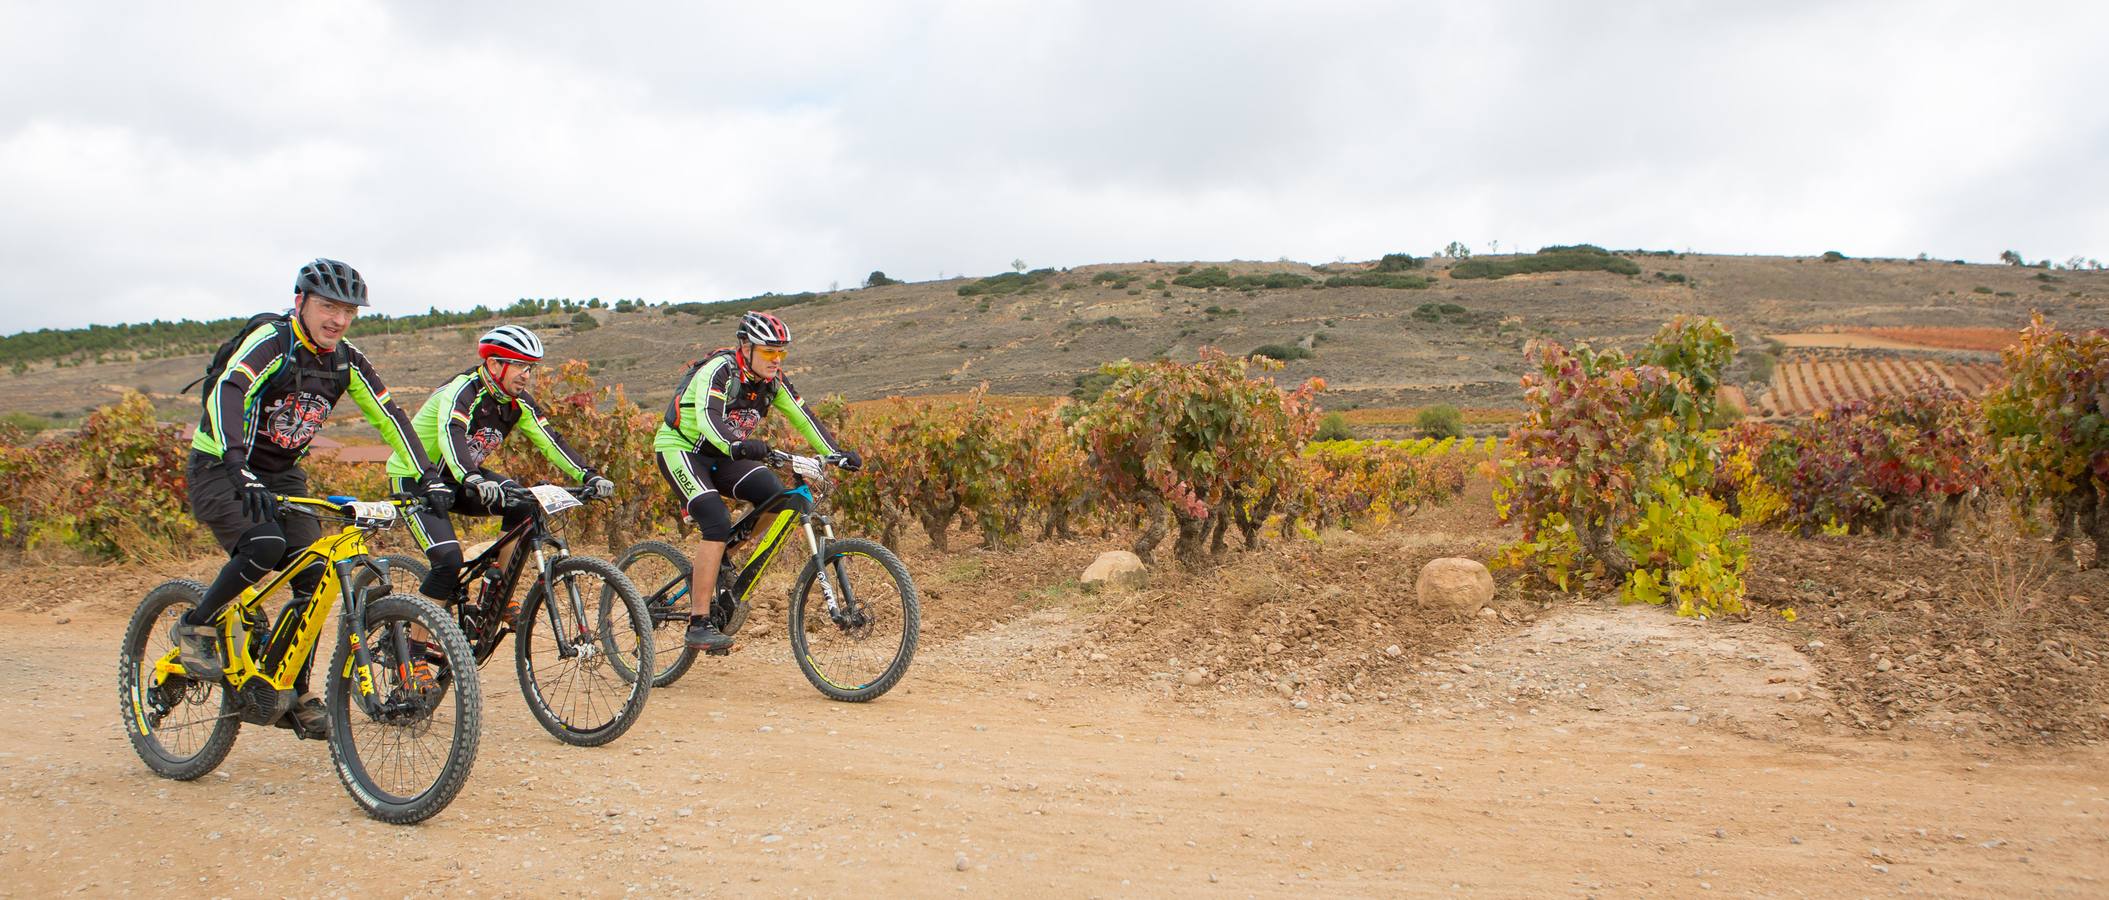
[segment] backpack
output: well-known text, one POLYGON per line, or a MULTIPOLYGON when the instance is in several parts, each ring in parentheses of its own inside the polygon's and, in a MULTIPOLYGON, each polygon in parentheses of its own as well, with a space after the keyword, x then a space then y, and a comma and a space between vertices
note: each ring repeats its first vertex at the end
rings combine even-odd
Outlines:
MULTIPOLYGON (((687 371, 683 371, 680 379, 673 384, 673 400, 666 400, 666 428, 681 428, 681 394, 688 391, 688 381, 696 376, 696 372, 716 358, 737 352, 733 348, 716 348, 698 360, 690 360, 687 371)), ((733 375, 738 379, 741 375, 733 375)))
MULTIPOLYGON (((219 346, 210 360, 203 376, 181 389, 185 393, 202 384, 201 400, 207 404, 211 402, 213 387, 224 372, 243 339, 260 325, 270 323, 276 327, 287 348, 285 354, 289 360, 295 360, 292 351, 296 343, 293 338, 290 314, 283 312, 267 312, 253 315, 232 335, 219 346)), ((274 378, 300 368, 297 364, 281 368, 274 378)), ((295 376, 305 371, 294 371, 295 376)), ((332 357, 337 355, 333 350, 332 357)))

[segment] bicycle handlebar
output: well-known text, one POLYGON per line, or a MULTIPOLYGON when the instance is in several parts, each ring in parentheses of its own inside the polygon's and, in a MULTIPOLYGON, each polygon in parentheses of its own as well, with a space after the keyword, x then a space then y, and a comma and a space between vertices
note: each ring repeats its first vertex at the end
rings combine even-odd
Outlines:
POLYGON ((305 497, 273 493, 272 498, 281 513, 295 513, 321 518, 326 515, 336 518, 356 518, 351 504, 359 502, 379 502, 388 504, 402 511, 410 511, 423 508, 426 502, 423 498, 408 494, 398 493, 379 501, 359 501, 354 497, 334 495, 326 498, 305 497))
POLYGON ((847 471, 853 471, 843 467, 846 457, 839 454, 831 454, 815 457, 802 456, 784 451, 772 449, 765 463, 775 468, 790 464, 797 460, 812 460, 816 465, 825 466, 830 466, 847 471))

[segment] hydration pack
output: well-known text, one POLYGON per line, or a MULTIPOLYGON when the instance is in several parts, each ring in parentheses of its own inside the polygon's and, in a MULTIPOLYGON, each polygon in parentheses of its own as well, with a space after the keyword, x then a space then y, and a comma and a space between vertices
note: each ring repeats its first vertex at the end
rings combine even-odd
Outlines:
MULTIPOLYGON (((185 393, 202 384, 201 401, 211 403, 213 388, 230 363, 244 338, 261 325, 268 323, 273 324, 286 348, 285 355, 289 363, 273 375, 274 379, 289 375, 297 377, 309 373, 304 367, 299 366, 293 350, 299 344, 293 333, 291 315, 283 312, 267 312, 253 315, 232 335, 219 346, 210 360, 203 376, 182 388, 185 393)), ((346 367, 333 349, 326 361, 331 364, 326 374, 333 379, 345 378, 349 373, 341 373, 346 367)))

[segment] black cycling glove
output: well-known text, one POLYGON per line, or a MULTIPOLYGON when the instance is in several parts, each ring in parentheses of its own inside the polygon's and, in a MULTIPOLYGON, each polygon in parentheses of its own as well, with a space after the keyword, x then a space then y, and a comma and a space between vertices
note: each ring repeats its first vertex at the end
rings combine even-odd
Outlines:
POLYGON ((437 470, 428 470, 422 480, 422 484, 426 507, 433 512, 444 515, 450 510, 455 499, 454 491, 437 470))
POLYGON ((244 512, 252 522, 259 523, 276 522, 278 517, 275 500, 269 488, 244 466, 234 466, 229 469, 244 512))

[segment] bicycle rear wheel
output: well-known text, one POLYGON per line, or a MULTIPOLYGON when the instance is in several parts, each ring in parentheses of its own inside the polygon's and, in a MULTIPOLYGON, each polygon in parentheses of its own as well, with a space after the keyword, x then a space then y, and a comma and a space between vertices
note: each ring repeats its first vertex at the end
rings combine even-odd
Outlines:
POLYGON ((357 636, 373 663, 362 671, 350 644, 351 629, 341 630, 335 659, 329 671, 326 703, 331 719, 330 752, 341 781, 368 816, 394 824, 419 823, 443 810, 465 784, 476 756, 480 734, 480 685, 474 655, 451 617, 426 599, 398 593, 367 602, 357 636), (355 701, 362 684, 371 684, 372 695, 355 701))
POLYGON ((690 576, 692 564, 688 556, 669 543, 649 540, 630 546, 615 564, 637 589, 654 626, 653 687, 665 687, 679 680, 694 664, 699 651, 687 645, 685 635, 692 601, 690 576))
POLYGON ((876 542, 860 539, 829 540, 824 556, 810 559, 792 590, 789 620, 793 656, 811 684, 831 699, 846 702, 865 702, 883 695, 904 676, 916 650, 919 631, 919 603, 916 589, 903 563, 891 551, 876 542))
POLYGON ((617 739, 633 725, 648 699, 653 679, 635 677, 636 672, 649 671, 655 658, 653 622, 631 581, 608 562, 592 557, 568 556, 551 565, 551 584, 537 584, 529 593, 515 624, 516 665, 524 699, 541 725, 562 742, 580 746, 600 746, 617 739))
POLYGON ((205 588, 196 581, 174 580, 148 591, 129 623, 121 652, 118 683, 120 714, 132 746, 150 770, 165 778, 188 781, 204 776, 217 767, 229 753, 240 730, 236 699, 220 682, 171 675, 158 686, 153 683, 157 663, 176 649, 169 632, 177 619, 202 600, 205 588))

